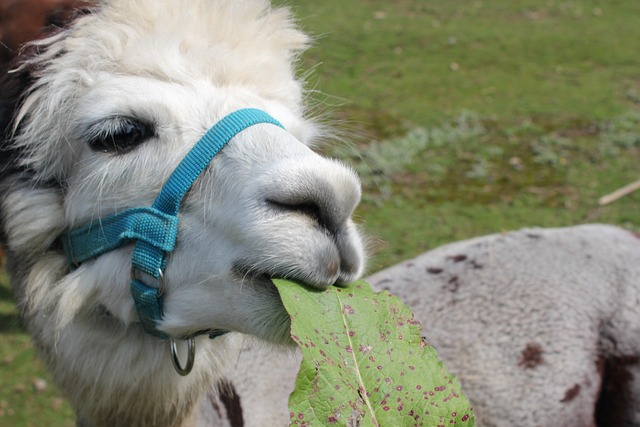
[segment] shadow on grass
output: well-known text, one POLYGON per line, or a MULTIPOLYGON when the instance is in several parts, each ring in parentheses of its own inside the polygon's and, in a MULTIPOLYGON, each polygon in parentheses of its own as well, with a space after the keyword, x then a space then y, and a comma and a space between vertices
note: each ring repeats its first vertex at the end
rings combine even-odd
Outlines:
MULTIPOLYGON (((19 315, 11 309, 8 313, 4 309, 0 313, 0 334, 7 333, 24 333, 25 331, 19 315)), ((13 305, 14 303, 12 292, 8 285, 2 280, 0 280, 0 305, 4 306, 13 305)))
POLYGON ((20 317, 16 314, 0 314, 0 334, 11 333, 26 333, 26 331, 22 324, 20 317))
POLYGON ((13 296, 11 291, 8 285, 5 285, 0 279, 0 301, 8 301, 12 302, 13 300, 13 296))

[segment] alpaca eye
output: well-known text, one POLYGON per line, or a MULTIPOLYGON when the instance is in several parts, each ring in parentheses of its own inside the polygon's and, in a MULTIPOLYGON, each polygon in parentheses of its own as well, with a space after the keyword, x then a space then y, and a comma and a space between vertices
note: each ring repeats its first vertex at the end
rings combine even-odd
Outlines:
POLYGON ((146 140, 153 136, 152 127, 148 124, 137 119, 129 118, 110 118, 92 127, 89 131, 88 143, 92 150, 107 153, 123 154, 129 152, 146 140))

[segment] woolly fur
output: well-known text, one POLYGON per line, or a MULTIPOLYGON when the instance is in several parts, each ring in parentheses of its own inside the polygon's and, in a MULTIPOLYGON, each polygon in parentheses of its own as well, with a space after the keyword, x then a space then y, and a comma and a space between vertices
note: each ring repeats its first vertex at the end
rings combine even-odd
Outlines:
MULTIPOLYGON (((459 380, 474 409, 476 427, 533 427, 640 426, 640 240, 630 232, 611 226, 594 224, 557 229, 529 229, 480 237, 446 245, 379 272, 365 279, 379 290, 385 289, 403 299, 423 325, 423 334, 449 369, 459 380)), ((243 404, 244 426, 286 425, 289 419, 288 398, 294 388, 299 358, 268 354, 259 346, 247 343, 236 368, 228 377, 243 404), (269 384, 268 393, 261 389, 261 384, 269 384)))

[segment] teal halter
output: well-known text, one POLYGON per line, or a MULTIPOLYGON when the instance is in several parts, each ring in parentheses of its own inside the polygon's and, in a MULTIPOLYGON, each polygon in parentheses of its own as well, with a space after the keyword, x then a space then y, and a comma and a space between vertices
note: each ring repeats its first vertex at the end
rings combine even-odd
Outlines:
MULTIPOLYGON (((145 206, 132 208, 98 220, 74 229, 62 236, 63 248, 71 268, 76 268, 84 262, 129 243, 135 242, 131 263, 131 292, 140 322, 147 333, 165 339, 170 337, 157 329, 157 324, 162 318, 162 294, 164 290, 164 272, 167 260, 167 254, 173 251, 178 234, 179 208, 186 193, 220 150, 235 136, 248 127, 263 123, 271 124, 284 128, 281 124, 265 112, 255 109, 241 109, 228 115, 211 127, 189 152, 173 172, 161 190, 151 207, 145 206), (157 282, 155 287, 144 283, 139 273, 145 273, 157 282)), ((219 331, 202 331, 195 334, 210 333, 211 338, 221 335, 219 331)))

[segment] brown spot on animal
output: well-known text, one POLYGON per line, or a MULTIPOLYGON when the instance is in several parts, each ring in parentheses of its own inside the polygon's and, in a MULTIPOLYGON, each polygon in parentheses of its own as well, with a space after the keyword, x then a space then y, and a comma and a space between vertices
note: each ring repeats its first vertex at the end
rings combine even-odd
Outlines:
POLYGON ((640 357, 632 354, 619 356, 606 359, 600 358, 597 362, 597 366, 602 375, 602 382, 600 391, 600 395, 596 404, 595 415, 597 426, 625 426, 630 425, 630 421, 634 415, 635 401, 633 388, 633 371, 640 361, 640 357))
POLYGON ((429 269, 428 267, 426 271, 431 274, 439 274, 444 270, 441 268, 430 267, 429 269))
POLYGON ((449 259, 455 262, 456 263, 461 262, 467 259, 467 256, 462 254, 458 255, 452 256, 447 257, 447 259, 449 259))
POLYGON ((581 388, 580 384, 575 384, 574 386, 567 390, 566 389, 565 396, 559 402, 566 403, 570 402, 574 399, 579 395, 581 388))
POLYGON ((543 354, 544 352, 542 348, 539 344, 535 343, 529 343, 523 350, 518 365, 524 369, 532 369, 538 366, 544 362, 543 354))
POLYGON ((478 269, 482 269, 483 267, 482 265, 478 263, 474 260, 470 260, 469 263, 471 264, 472 268, 478 270, 478 269))
POLYGON ((460 284, 460 282, 458 276, 452 276, 448 281, 443 287, 443 289, 453 293, 457 292, 459 288, 460 284))
POLYGON ((239 395, 237 393, 235 388, 231 382, 224 381, 220 384, 219 389, 220 393, 219 398, 226 410, 226 415, 231 427, 244 427, 243 411, 239 395))

